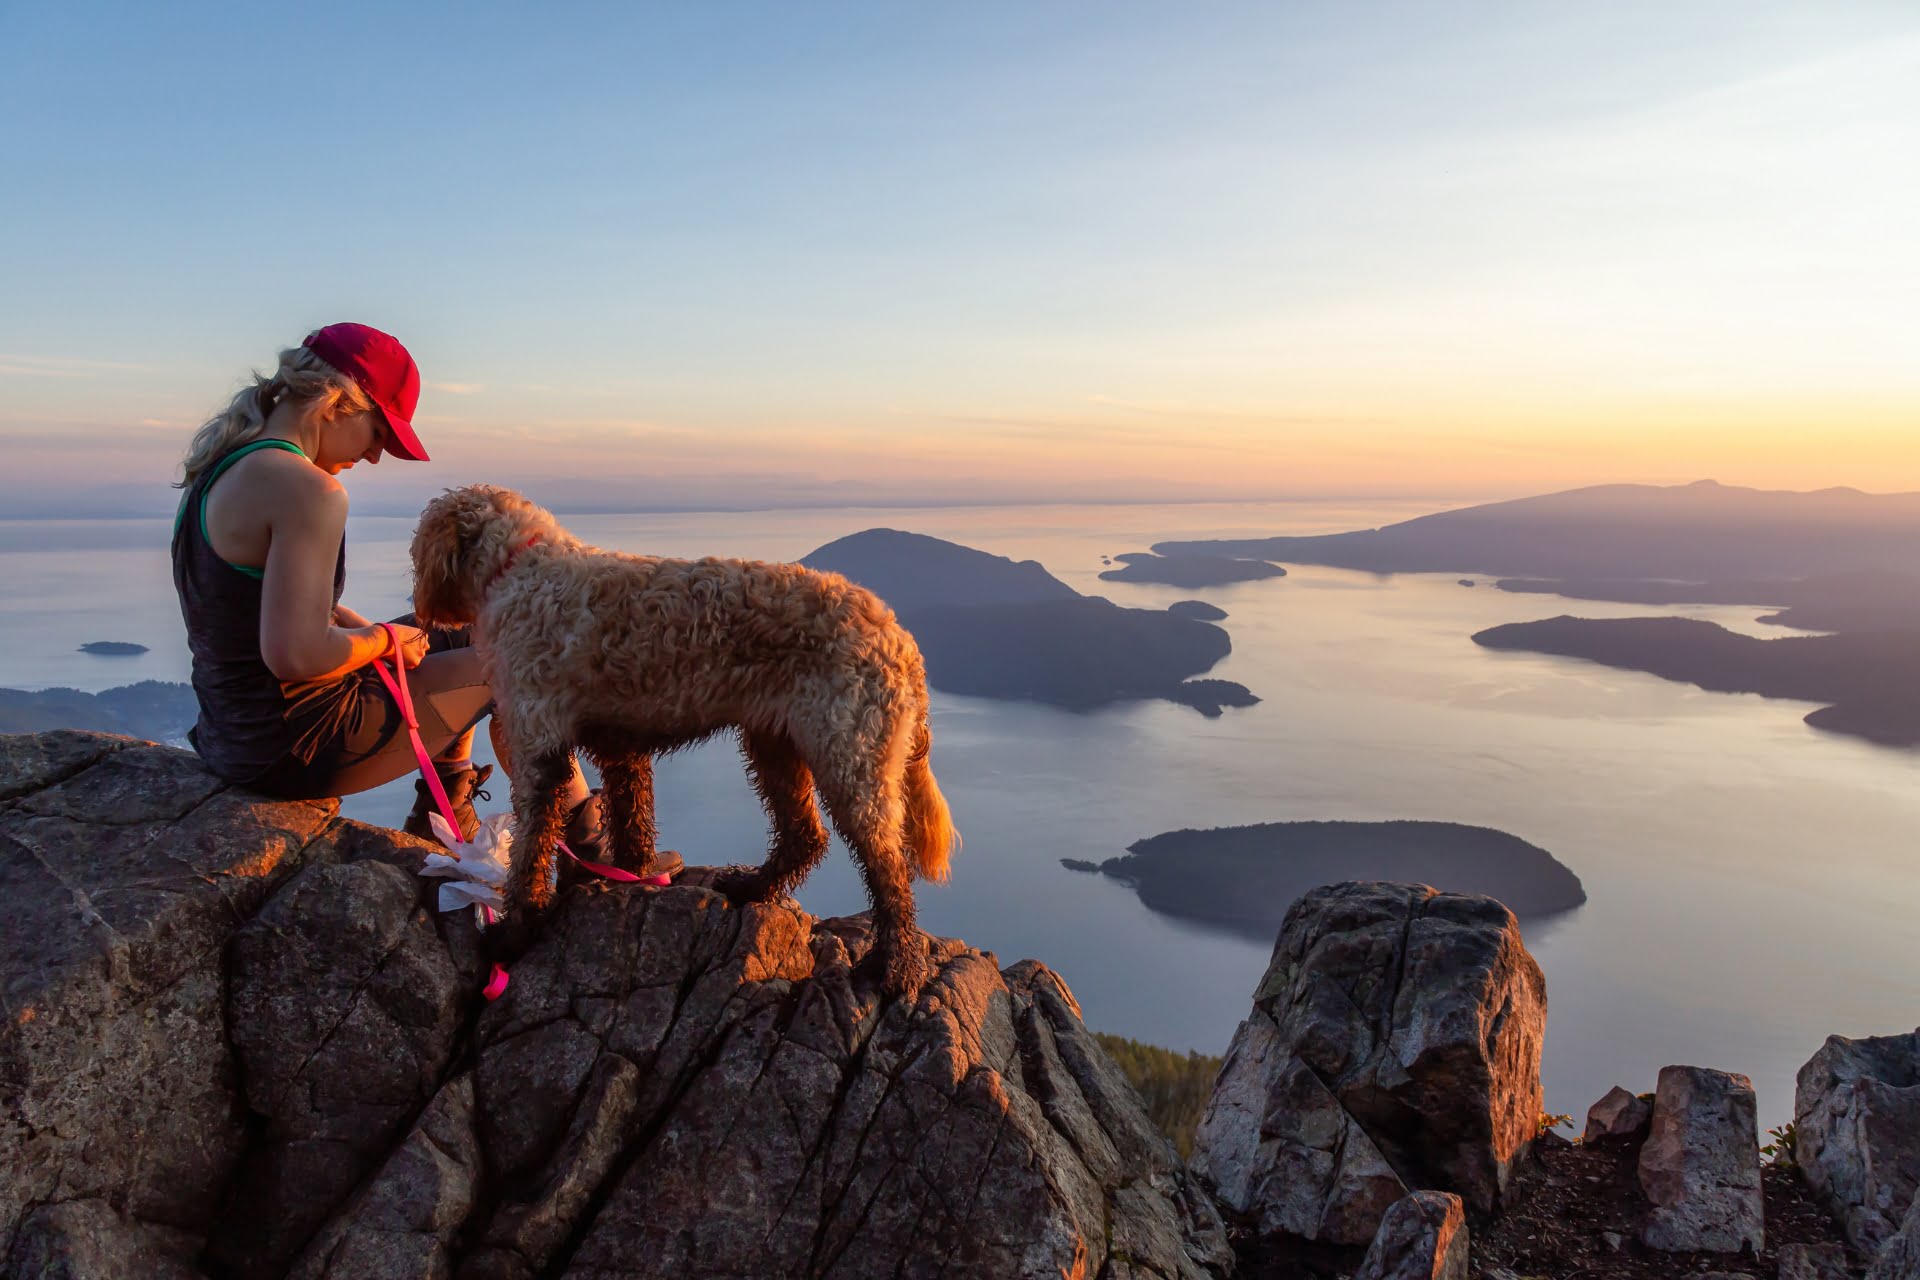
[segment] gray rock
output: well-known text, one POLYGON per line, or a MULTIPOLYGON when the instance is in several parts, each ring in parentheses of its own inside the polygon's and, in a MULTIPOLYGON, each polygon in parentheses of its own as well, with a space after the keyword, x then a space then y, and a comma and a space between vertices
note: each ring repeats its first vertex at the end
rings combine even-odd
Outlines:
POLYGON ((848 964, 869 945, 864 920, 816 924, 790 903, 738 909, 692 884, 656 894, 579 890, 515 971, 513 987, 480 1018, 478 1079, 482 1138, 502 1175, 498 1205, 460 1277, 541 1276, 570 1241, 569 1276, 881 1276, 951 1266, 967 1274, 1047 1277, 1076 1271, 1202 1278, 1232 1265, 1221 1224, 1118 1071, 1084 1029, 1069 991, 1050 971, 1030 961, 1002 972, 983 954, 947 940, 934 942, 935 977, 914 1008, 878 1003, 870 988, 851 984, 848 964))
POLYGON ((463 1075, 439 1091, 406 1138, 338 1217, 319 1232, 287 1274, 289 1280, 408 1280, 451 1276, 453 1237, 468 1221, 479 1192, 483 1165, 474 1126, 472 1078, 463 1075))
POLYGON ((1833 1213, 1856 1248, 1870 1258, 1901 1228, 1901 1221, 1920 1186, 1920 1030, 1904 1035, 1855 1039, 1833 1036, 1798 1073, 1795 1103, 1796 1162, 1813 1194, 1833 1213))
POLYGON ((1778 1280, 1848 1280, 1851 1274, 1845 1249, 1838 1244, 1789 1244, 1781 1247, 1778 1256, 1778 1280))
POLYGON ((1358 1246, 1371 1241, 1387 1208, 1417 1187, 1457 1193, 1474 1212, 1492 1212, 1535 1134, 1542 1099, 1538 1069, 1546 1012, 1545 985, 1510 912, 1493 899, 1435 892, 1425 887, 1369 882, 1324 886, 1303 896, 1289 912, 1251 1014, 1238 1030, 1196 1137, 1193 1168, 1228 1210, 1262 1232, 1358 1246))
POLYGON ((1468 1280, 1469 1242, 1463 1204, 1457 1195, 1424 1191, 1411 1194, 1389 1208, 1353 1280, 1468 1280))
POLYGON ((144 1280, 203 1280, 202 1274, 190 1264, 198 1242, 192 1234, 142 1224, 126 1217, 99 1199, 85 1199, 40 1206, 24 1216, 5 1264, 4 1275, 29 1280, 124 1280, 136 1276, 144 1280))
POLYGON ((213 1241, 212 1253, 239 1276, 277 1277, 311 1235, 378 1164, 437 1090, 451 1058, 456 1034, 476 993, 466 988, 422 901, 423 880, 383 861, 365 860, 305 869, 233 938, 230 950, 230 1032, 250 1110, 266 1122, 247 1155, 232 1211, 213 1241))
POLYGON ((1916 1196, 1904 1216, 1900 1228, 1880 1249, 1868 1273, 1867 1280, 1920 1280, 1920 1196, 1916 1196))
POLYGON ((1641 1149, 1638 1170, 1640 1183, 1652 1206, 1642 1238, 1651 1247, 1665 1251, 1760 1252, 1764 1247, 1764 1213, 1757 1139, 1756 1100, 1750 1081, 1744 1076, 1695 1067, 1669 1066, 1660 1072, 1649 1136, 1641 1149))
POLYGON ((299 864, 315 856, 333 812, 332 805, 274 803, 223 788, 190 753, 105 735, 66 732, 0 736, 0 892, 11 914, 0 934, 0 1170, 0 1249, 12 1238, 27 1207, 100 1199, 131 1220, 202 1232, 210 1225, 245 1141, 228 1038, 220 953, 228 936, 299 864))
POLYGON ((1653 1108, 1647 1101, 1617 1086, 1589 1109, 1582 1141, 1589 1142, 1609 1138, 1631 1138, 1641 1133, 1650 1123, 1653 1108))

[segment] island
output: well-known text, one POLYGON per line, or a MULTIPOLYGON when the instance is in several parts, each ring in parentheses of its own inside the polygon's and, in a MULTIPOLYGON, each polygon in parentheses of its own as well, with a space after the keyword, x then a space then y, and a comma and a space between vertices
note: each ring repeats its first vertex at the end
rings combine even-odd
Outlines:
POLYGON ((1078 712, 1128 701, 1163 698, 1212 716, 1259 701, 1253 693, 1235 682, 1201 677, 1232 651, 1228 633, 1211 623, 1157 609, 1124 608, 1100 597, 1084 596, 1031 561, 1016 561, 920 534, 872 528, 829 543, 801 558, 807 567, 843 574, 886 600, 918 641, 926 662, 929 683, 942 691, 980 697, 1035 701, 1078 712))
POLYGON ((1870 494, 1846 487, 1807 492, 1756 490, 1706 481, 1677 486, 1605 485, 1440 512, 1374 529, 1334 534, 1156 542, 1151 550, 1165 556, 1245 557, 1391 573, 1430 572, 1552 579, 1669 579, 1701 582, 1871 572, 1903 572, 1920 562, 1920 493, 1870 494))
POLYGON ((94 693, 60 687, 29 691, 0 688, 0 733, 27 733, 58 729, 78 729, 117 733, 160 742, 180 742, 198 717, 198 703, 191 685, 175 682, 145 681, 94 693))
POLYGON ((1170 832, 1135 841, 1125 854, 1094 866, 1082 860, 1062 859, 1071 870, 1094 870, 1130 886, 1149 910, 1267 942, 1272 940, 1293 900, 1314 887, 1346 880, 1387 880, 1425 883, 1443 890, 1494 896, 1523 918, 1540 918, 1575 909, 1587 900, 1578 876, 1546 851, 1511 834, 1488 828, 1444 822, 1410 821, 1296 821, 1170 832))
POLYGON ((1585 619, 1563 615, 1541 620, 1497 626, 1474 634, 1473 642, 1490 649, 1524 651, 1576 658, 1689 683, 1714 692, 1737 692, 1830 704, 1803 717, 1810 726, 1891 746, 1920 746, 1920 630, 1886 630, 1763 639, 1737 634, 1709 621, 1674 617, 1585 619))
POLYGON ((1100 573, 1100 579, 1107 581, 1169 585, 1188 588, 1217 586, 1286 576, 1286 569, 1265 560, 1201 554, 1164 555, 1149 553, 1126 553, 1116 557, 1124 567, 1100 573))
POLYGON ((1185 618, 1203 621, 1218 621, 1226 619, 1229 615, 1225 610, 1202 600, 1185 600, 1175 602, 1167 606, 1166 612, 1185 618))
POLYGON ((135 656, 149 652, 148 647, 137 643, 118 641, 93 641, 80 646, 79 651, 98 656, 135 656))

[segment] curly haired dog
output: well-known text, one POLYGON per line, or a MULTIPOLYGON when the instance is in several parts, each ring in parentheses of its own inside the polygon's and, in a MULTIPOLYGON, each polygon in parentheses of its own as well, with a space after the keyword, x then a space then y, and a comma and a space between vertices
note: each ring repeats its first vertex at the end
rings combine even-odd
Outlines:
POLYGON ((654 855, 651 758, 733 727, 774 832, 765 864, 729 875, 717 886, 735 901, 763 901, 793 889, 824 856, 829 841, 813 799, 816 787, 837 830, 859 863, 874 913, 876 943, 863 965, 880 970, 889 993, 916 993, 925 979, 926 952, 915 925, 912 874, 943 881, 958 836, 929 766, 928 695, 919 647, 882 600, 842 577, 793 565, 724 559, 681 560, 612 552, 582 544, 542 509, 511 490, 483 485, 447 491, 425 507, 412 542, 415 611, 424 626, 473 625, 507 743, 515 824, 504 949, 524 947, 532 920, 548 906, 571 754, 577 746, 601 769, 614 864, 644 874, 654 855))

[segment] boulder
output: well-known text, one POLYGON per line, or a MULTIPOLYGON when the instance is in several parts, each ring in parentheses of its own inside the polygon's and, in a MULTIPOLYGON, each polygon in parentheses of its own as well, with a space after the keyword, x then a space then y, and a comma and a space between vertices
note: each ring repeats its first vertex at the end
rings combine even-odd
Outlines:
POLYGON ((1468 1280, 1469 1240, 1462 1200, 1453 1194, 1426 1191, 1413 1193, 1390 1206, 1353 1280, 1468 1280))
POLYGON ((1798 1074, 1795 1103, 1796 1161, 1809 1188, 1840 1222, 1853 1245, 1870 1258, 1901 1228, 1902 1219, 1920 1187, 1920 1029, 1905 1035, 1852 1039, 1833 1035, 1798 1074))
POLYGON ((1264 1236, 1292 1236, 1327 1244, 1357 1246, 1371 1242, 1388 1208, 1415 1189, 1452 1191, 1474 1212, 1492 1212, 1535 1134, 1541 1109, 1539 1062, 1546 1012, 1545 980, 1523 945, 1514 916, 1495 900, 1401 884, 1357 882, 1321 887, 1302 896, 1288 913, 1249 1018, 1238 1029, 1196 1137, 1193 1168, 1231 1214, 1264 1236))
POLYGON ((1589 1109, 1582 1141, 1589 1143, 1604 1139, 1637 1137, 1645 1131, 1651 1120, 1652 1106, 1645 1100, 1616 1086, 1589 1109))
POLYGON ((1756 1098, 1746 1076, 1687 1066, 1668 1066, 1660 1072, 1649 1134, 1639 1153, 1638 1180, 1652 1205, 1642 1237, 1650 1247, 1664 1251, 1759 1252, 1764 1248, 1764 1211, 1757 1137, 1756 1098))
POLYGON ((202 1236, 211 1224, 247 1140, 227 1031, 222 949, 234 926, 254 913, 295 869, 325 852, 333 804, 269 802, 225 787, 189 753, 111 735, 60 731, 34 735, 0 735, 0 892, 10 913, 0 938, 0 1179, 0 1254, 59 1238, 78 1241, 63 1257, 106 1257, 118 1246, 131 1249, 120 1274, 146 1274, 143 1223, 202 1236), (35 1205, 36 1222, 23 1229, 21 1219, 35 1205), (109 1231, 104 1213, 128 1227, 109 1231))
POLYGON ((1882 1245, 1868 1273, 1867 1280, 1920 1280, 1920 1196, 1915 1197, 1904 1216, 1899 1230, 1882 1245))

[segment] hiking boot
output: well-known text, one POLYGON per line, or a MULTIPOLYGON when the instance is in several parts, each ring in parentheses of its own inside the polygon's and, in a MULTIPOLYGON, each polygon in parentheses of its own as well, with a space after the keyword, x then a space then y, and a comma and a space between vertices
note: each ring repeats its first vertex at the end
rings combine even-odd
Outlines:
MULTIPOLYGON (((480 823, 473 804, 475 798, 490 800, 492 795, 481 788, 495 768, 491 765, 472 766, 468 764, 445 766, 436 763, 435 767, 459 825, 463 842, 471 840, 478 831, 480 823)), ((437 841, 428 817, 439 808, 425 778, 415 780, 416 796, 413 806, 401 829, 409 834, 437 841)))
MULTIPOLYGON (((609 864, 611 851, 601 792, 597 788, 570 813, 561 838, 579 861, 609 864)), ((683 867, 683 861, 676 852, 656 849, 648 874, 676 875, 683 867)), ((570 873, 579 872, 572 860, 562 860, 563 883, 567 881, 570 873)))

